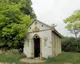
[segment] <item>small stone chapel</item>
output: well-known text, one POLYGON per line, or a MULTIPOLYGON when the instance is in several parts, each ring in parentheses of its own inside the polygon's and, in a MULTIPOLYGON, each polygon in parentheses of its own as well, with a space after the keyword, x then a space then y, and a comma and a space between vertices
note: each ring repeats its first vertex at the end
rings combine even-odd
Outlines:
POLYGON ((48 25, 38 20, 34 20, 30 25, 28 29, 28 33, 25 39, 24 48, 23 52, 24 52, 25 55, 29 58, 34 58, 38 57, 49 58, 56 56, 61 53, 61 35, 60 34, 55 28, 48 25))

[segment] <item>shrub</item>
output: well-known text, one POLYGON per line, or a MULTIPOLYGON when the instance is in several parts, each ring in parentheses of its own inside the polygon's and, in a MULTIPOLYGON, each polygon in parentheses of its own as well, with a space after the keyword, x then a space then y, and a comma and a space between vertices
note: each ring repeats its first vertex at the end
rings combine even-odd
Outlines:
POLYGON ((62 50, 66 52, 80 52, 80 38, 76 39, 73 37, 63 37, 62 40, 62 50))
POLYGON ((23 52, 21 55, 20 53, 20 58, 26 58, 27 57, 23 52))

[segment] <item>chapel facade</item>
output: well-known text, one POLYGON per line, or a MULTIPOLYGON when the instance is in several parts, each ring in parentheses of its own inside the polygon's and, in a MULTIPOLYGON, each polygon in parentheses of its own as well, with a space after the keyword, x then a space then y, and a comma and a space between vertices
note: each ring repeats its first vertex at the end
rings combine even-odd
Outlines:
POLYGON ((60 34, 55 28, 48 25, 38 20, 34 20, 31 24, 28 29, 28 34, 25 39, 24 46, 24 54, 29 58, 42 57, 46 58, 50 58, 56 56, 61 53, 61 35, 60 34))

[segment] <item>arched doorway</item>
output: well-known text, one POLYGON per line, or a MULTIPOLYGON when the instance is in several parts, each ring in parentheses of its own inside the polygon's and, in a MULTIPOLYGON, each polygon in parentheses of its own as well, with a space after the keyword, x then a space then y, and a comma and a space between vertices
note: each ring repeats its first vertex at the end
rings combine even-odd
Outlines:
POLYGON ((34 45, 34 57, 40 57, 40 38, 36 33, 33 37, 34 45))

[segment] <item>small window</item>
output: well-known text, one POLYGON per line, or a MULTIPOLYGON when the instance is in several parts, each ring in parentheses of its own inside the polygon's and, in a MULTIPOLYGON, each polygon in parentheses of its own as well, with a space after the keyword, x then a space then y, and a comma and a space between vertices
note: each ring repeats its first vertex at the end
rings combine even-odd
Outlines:
POLYGON ((43 28, 43 25, 42 26, 43 28))
POLYGON ((44 40, 44 46, 48 45, 47 44, 47 40, 44 40))
POLYGON ((29 43, 29 40, 28 41, 29 43))
POLYGON ((27 45, 29 48, 29 42, 28 40, 27 45))
POLYGON ((31 27, 30 28, 31 30, 31 27))
POLYGON ((36 20, 35 24, 36 26, 38 22, 36 20))

